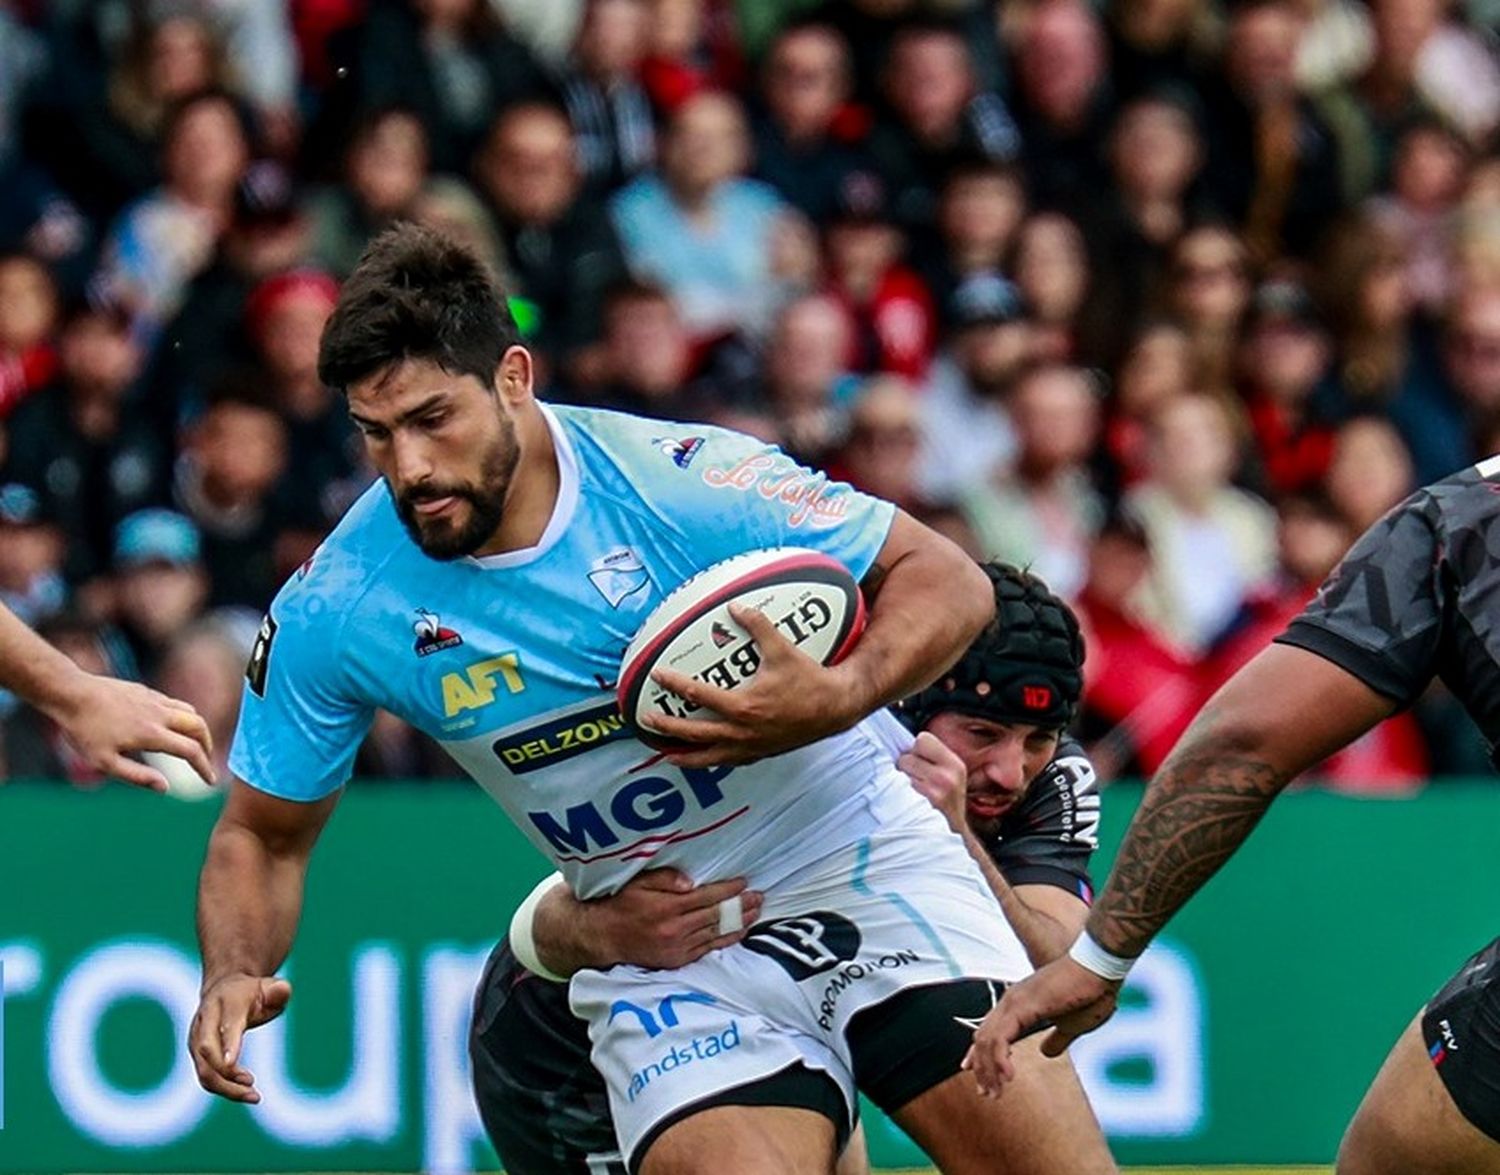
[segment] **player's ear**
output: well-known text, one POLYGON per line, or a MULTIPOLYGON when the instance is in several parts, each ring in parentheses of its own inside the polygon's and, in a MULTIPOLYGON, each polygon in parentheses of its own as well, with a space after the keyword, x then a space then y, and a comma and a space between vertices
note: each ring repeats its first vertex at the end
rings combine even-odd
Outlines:
POLYGON ((496 371, 495 383, 496 389, 502 400, 509 407, 518 407, 533 398, 534 369, 532 356, 524 346, 514 345, 506 350, 496 371))

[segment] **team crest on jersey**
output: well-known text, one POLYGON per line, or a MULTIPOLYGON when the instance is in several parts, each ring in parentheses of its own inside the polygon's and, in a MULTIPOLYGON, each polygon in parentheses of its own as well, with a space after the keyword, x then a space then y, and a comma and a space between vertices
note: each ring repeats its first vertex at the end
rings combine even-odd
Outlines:
POLYGON ((705 444, 705 439, 702 435, 683 438, 654 438, 653 443, 680 468, 687 468, 705 444))
POLYGON ((423 608, 416 608, 419 619, 412 625, 416 637, 414 649, 417 656, 424 657, 436 652, 463 645, 463 639, 457 631, 442 625, 438 615, 423 608))
POLYGON ((588 572, 588 579, 613 608, 619 608, 625 599, 649 585, 649 576, 639 556, 631 547, 620 547, 593 561, 588 572))

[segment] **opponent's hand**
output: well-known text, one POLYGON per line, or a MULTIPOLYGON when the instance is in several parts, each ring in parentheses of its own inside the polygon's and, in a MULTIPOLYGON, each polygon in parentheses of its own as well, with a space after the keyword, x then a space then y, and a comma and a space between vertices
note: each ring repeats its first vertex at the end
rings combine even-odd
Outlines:
POLYGON ((254 1076, 239 1063, 243 1032, 272 1020, 284 1010, 292 994, 291 985, 284 979, 235 974, 218 980, 204 990, 190 1029, 188 1046, 200 1084, 207 1091, 235 1101, 253 1104, 260 1102, 260 1092, 254 1088, 254 1076))
POLYGON ((153 791, 166 792, 168 784, 163 774, 128 756, 133 752, 158 751, 186 760, 208 785, 217 782, 212 760, 213 742, 206 722, 191 705, 139 684, 81 672, 62 700, 46 710, 89 765, 97 771, 153 791))
POLYGON ((943 815, 953 830, 962 835, 967 827, 966 798, 968 773, 963 760, 930 732, 924 731, 918 734, 912 746, 898 758, 897 765, 911 780, 915 789, 943 815))
POLYGON ((1010 1056, 1010 1045, 1037 1026, 1049 1021, 1055 1026, 1042 1043, 1041 1050, 1048 1057, 1059 1056, 1073 1040, 1105 1023, 1115 1010, 1120 983, 1101 978, 1064 954, 1018 984, 1008 987, 997 1006, 984 1018, 960 1067, 974 1072, 982 1096, 998 1096, 1003 1084, 1016 1076, 1010 1056))
POLYGON ((763 894, 748 889, 744 877, 695 887, 687 876, 674 869, 664 868, 644 871, 611 896, 580 903, 581 913, 611 964, 621 962, 654 969, 671 969, 685 966, 712 951, 738 943, 758 917, 763 904, 763 894), (739 906, 739 927, 721 933, 720 904, 737 899, 739 906))
POLYGON ((643 720, 654 732, 690 748, 665 754, 669 762, 684 768, 746 763, 794 749, 846 728, 854 720, 847 714, 848 694, 835 673, 795 647, 762 612, 747 607, 730 605, 731 616, 752 636, 762 659, 751 682, 732 692, 662 668, 652 673, 653 680, 691 702, 714 711, 719 718, 698 721, 657 714, 643 720))

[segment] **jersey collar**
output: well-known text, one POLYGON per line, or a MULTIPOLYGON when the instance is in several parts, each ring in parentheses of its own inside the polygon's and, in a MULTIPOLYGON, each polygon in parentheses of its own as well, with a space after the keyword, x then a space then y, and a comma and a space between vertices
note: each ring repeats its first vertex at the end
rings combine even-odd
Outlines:
POLYGON ((485 569, 496 570, 519 567, 533 562, 545 555, 561 538, 574 514, 579 494, 579 468, 576 454, 563 426, 547 404, 539 403, 539 407, 547 424, 553 441, 559 467, 559 488, 553 512, 538 542, 534 546, 483 556, 468 556, 469 562, 485 569))

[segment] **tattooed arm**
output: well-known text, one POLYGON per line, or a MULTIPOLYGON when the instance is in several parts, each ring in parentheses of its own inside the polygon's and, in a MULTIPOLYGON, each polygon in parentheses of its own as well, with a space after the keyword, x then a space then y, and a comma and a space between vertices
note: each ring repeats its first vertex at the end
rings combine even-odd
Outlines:
POLYGON ((1088 932, 1110 952, 1129 957, 1138 956, 1167 921, 1237 849, 1287 782, 1327 758, 1392 713, 1395 704, 1328 660, 1299 648, 1276 644, 1267 648, 1220 690, 1197 717, 1151 783, 1127 833, 1106 886, 1087 923, 1088 932))
MULTIPOLYGON (((1284 785, 1391 714, 1396 704, 1332 662, 1300 648, 1277 644, 1268 647, 1229 681, 1205 707, 1154 778, 1130 826, 1107 883, 1086 924, 1087 933, 1111 954, 1138 956, 1166 922, 1241 845, 1284 785)), ((1117 987, 1065 956, 1009 990, 978 1032, 966 1066, 974 1068, 982 1090, 993 1090, 1011 1075, 1008 1045, 1036 1024, 1049 1020, 1057 1025, 1043 1049, 1054 1056, 1077 1036, 1102 1024, 1112 1013, 1117 987)))

